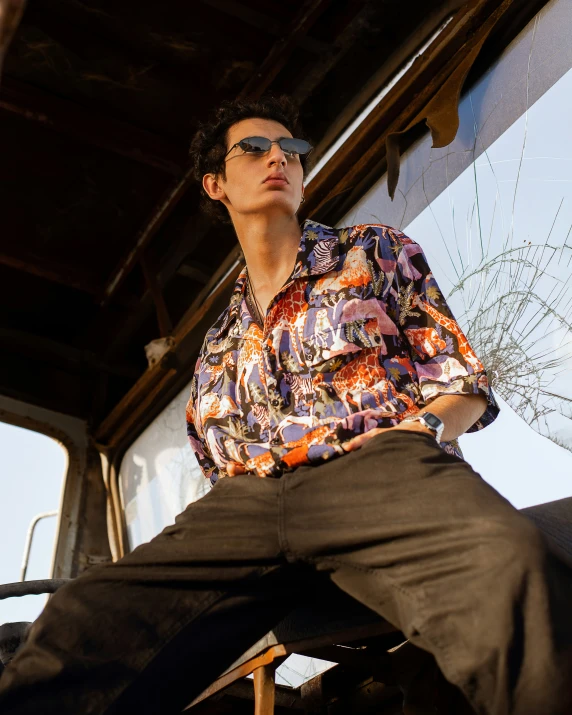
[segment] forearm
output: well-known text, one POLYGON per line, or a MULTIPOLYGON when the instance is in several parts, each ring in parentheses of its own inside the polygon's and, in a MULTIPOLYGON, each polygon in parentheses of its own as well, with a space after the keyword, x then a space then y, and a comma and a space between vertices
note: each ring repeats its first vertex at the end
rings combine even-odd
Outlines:
MULTIPOLYGON (((445 442, 450 441, 465 433, 467 429, 473 425, 485 411, 487 403, 486 397, 481 394, 466 394, 464 395, 442 395, 436 398, 427 405, 421 409, 420 413, 431 412, 441 419, 445 426, 441 440, 445 442)), ((398 424, 394 429, 407 429, 421 431, 431 434, 431 432, 417 421, 398 424)))

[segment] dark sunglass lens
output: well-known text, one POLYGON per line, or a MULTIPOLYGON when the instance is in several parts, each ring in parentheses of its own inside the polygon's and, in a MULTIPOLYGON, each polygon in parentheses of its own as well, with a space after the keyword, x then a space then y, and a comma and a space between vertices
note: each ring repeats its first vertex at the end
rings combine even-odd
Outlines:
POLYGON ((309 153, 313 147, 305 140, 285 138, 280 141, 280 144, 284 152, 291 154, 305 155, 309 153))
POLYGON ((268 151, 271 145, 271 143, 269 139, 262 137, 250 137, 242 140, 239 144, 240 148, 244 151, 250 153, 262 153, 268 151))

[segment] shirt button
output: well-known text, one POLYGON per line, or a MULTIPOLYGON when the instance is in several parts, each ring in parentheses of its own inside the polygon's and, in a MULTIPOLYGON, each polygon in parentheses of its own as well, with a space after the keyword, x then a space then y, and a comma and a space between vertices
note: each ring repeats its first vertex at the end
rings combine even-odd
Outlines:
POLYGON ((274 438, 272 438, 271 443, 272 445, 276 445, 280 444, 280 439, 276 437, 274 438))
POLYGON ((274 406, 278 406, 280 404, 278 399, 273 399, 272 401, 271 399, 271 404, 274 406))
POLYGON ((265 344, 263 348, 265 350, 263 351, 270 352, 271 350, 271 346, 267 344, 265 344))

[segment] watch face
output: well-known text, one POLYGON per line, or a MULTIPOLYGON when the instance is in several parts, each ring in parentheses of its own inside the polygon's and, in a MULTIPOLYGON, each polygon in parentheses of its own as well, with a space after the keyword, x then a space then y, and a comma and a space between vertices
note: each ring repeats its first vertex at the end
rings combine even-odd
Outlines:
POLYGON ((442 425, 442 421, 436 416, 431 413, 424 413, 423 417, 424 419, 430 427, 436 430, 442 425))

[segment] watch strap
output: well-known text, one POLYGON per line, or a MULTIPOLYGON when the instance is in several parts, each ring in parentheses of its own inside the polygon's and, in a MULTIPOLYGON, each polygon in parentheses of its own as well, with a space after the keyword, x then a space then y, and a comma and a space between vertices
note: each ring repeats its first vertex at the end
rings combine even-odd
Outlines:
POLYGON ((426 413, 412 415, 408 417, 404 418, 403 422, 419 421, 434 434, 436 441, 440 443, 442 434, 445 426, 442 420, 431 412, 424 412, 426 413), (438 426, 431 425, 425 418, 430 415, 434 421, 438 421, 438 426))

